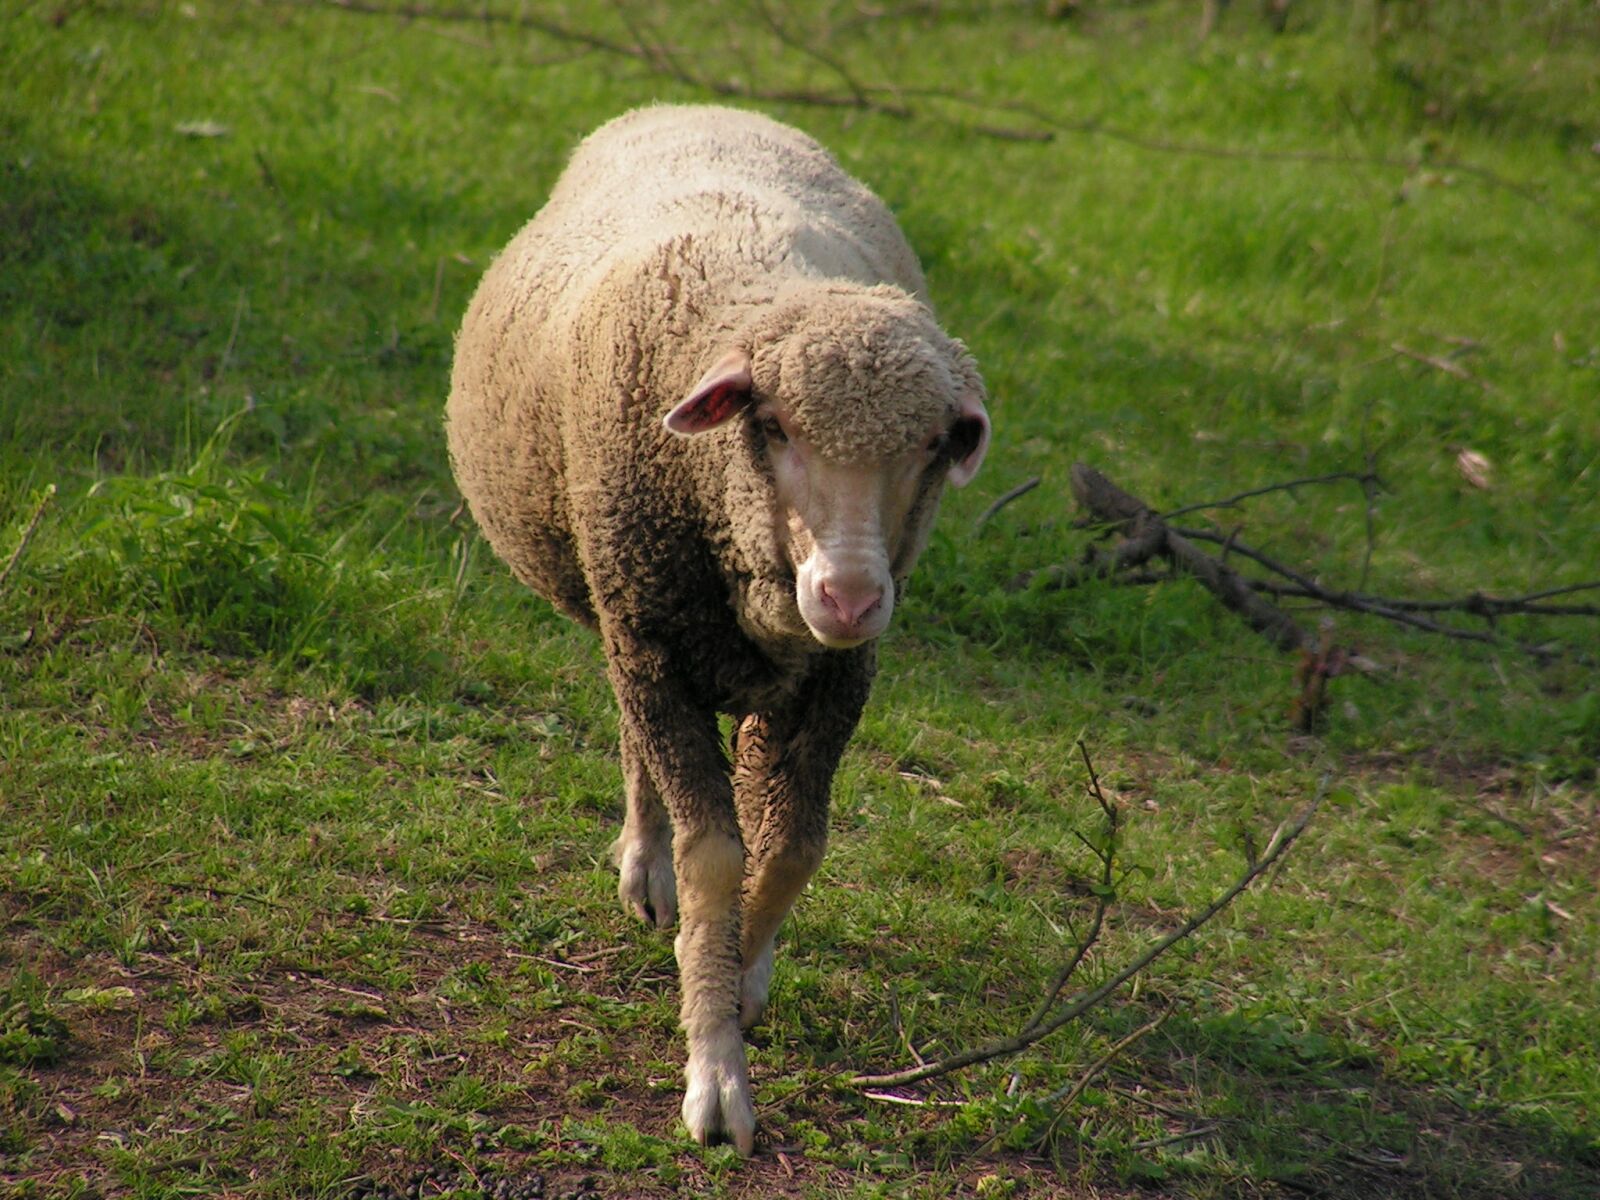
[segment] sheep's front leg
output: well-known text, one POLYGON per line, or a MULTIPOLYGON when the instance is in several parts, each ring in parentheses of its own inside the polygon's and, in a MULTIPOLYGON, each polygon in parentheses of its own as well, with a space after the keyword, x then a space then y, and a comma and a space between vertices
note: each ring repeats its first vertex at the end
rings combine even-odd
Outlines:
POLYGON ((689 1044, 682 1118, 691 1133, 702 1145, 724 1135, 746 1156, 753 1150, 754 1117, 743 1038, 737 1019, 737 992, 740 975, 740 889, 744 873, 744 850, 738 835, 713 827, 690 833, 681 829, 674 845, 681 899, 681 927, 675 942, 682 991, 681 1020, 689 1044))
POLYGON ((778 927, 821 862, 826 843, 828 802, 826 780, 821 781, 821 794, 801 795, 793 769, 798 763, 789 745, 794 714, 785 714, 781 721, 769 715, 749 714, 735 728, 734 785, 743 834, 750 856, 742 907, 740 1025, 746 1029, 755 1023, 766 1003, 774 967, 774 941, 778 927))
POLYGON ((774 944, 777 930, 819 865, 826 849, 831 782, 842 753, 865 705, 875 661, 869 648, 830 655, 818 666, 792 705, 774 713, 747 715, 736 729, 734 776, 736 800, 750 860, 744 888, 741 952, 740 1026, 753 1026, 766 1004, 774 967, 774 944))
POLYGON ((626 811, 623 828, 610 851, 619 871, 618 894, 624 906, 644 922, 665 929, 675 923, 677 912, 677 891, 674 873, 672 828, 668 814, 633 737, 624 729, 620 746, 624 778, 626 811))
POLYGON ((715 716, 686 688, 674 686, 670 665, 636 642, 627 652, 608 655, 625 737, 644 767, 671 820, 679 925, 675 946, 681 982, 681 1021, 689 1044, 682 1117, 694 1139, 705 1144, 724 1136, 747 1156, 753 1149, 754 1117, 744 1045, 737 1018, 740 969, 740 898, 744 872, 744 849, 735 812, 731 782, 715 716))

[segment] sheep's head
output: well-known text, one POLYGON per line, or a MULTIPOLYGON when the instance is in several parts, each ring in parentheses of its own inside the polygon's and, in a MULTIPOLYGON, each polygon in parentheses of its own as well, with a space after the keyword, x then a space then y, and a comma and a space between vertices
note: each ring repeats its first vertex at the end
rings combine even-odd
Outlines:
POLYGON ((695 437, 738 421, 747 447, 770 481, 771 540, 794 578, 794 605, 787 632, 836 648, 848 648, 880 635, 891 619, 898 584, 904 581, 925 544, 943 484, 967 484, 982 462, 991 435, 982 384, 963 346, 941 332, 925 307, 896 288, 830 289, 786 305, 776 305, 746 343, 724 353, 664 419, 668 430, 695 437))

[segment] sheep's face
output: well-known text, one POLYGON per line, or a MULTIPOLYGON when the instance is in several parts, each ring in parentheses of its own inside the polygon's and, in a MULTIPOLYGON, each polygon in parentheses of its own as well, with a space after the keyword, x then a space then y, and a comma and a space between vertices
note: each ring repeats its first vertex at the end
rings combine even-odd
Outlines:
MULTIPOLYGON (((829 341, 790 342, 754 372, 750 355, 736 350, 717 363, 666 418, 667 429, 691 437, 740 418, 750 451, 763 460, 771 478, 770 511, 772 539, 794 578, 793 636, 810 637, 830 648, 849 648, 881 635, 892 617, 898 583, 904 581, 925 544, 943 484, 962 486, 976 474, 990 437, 980 384, 959 346, 940 335, 911 343, 891 339, 889 369, 840 371, 837 331, 829 341)), ((847 338, 846 352, 860 347, 847 338)))
POLYGON ((794 574, 796 607, 806 629, 819 643, 843 649, 881 635, 890 622, 896 598, 896 584, 905 579, 924 546, 943 482, 965 483, 975 469, 988 424, 980 406, 949 419, 930 421, 910 450, 874 460, 840 461, 828 458, 798 430, 798 421, 775 402, 759 405, 753 413, 773 475, 777 541, 794 574))

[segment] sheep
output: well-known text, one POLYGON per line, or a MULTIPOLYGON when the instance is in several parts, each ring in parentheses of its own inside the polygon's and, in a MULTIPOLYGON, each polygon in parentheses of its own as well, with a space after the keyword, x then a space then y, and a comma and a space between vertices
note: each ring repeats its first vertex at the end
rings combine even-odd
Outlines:
POLYGON ((964 486, 978 470, 991 436, 984 386, 968 351, 934 322, 919 264, 885 205, 807 135, 754 113, 708 105, 639 108, 604 125, 579 145, 544 207, 489 266, 458 334, 446 420, 452 469, 479 528, 516 577, 570 617, 598 630, 618 708, 626 817, 613 849, 623 905, 648 924, 679 927, 675 942, 687 1052, 682 1119, 697 1142, 727 1139, 748 1156, 755 1126, 742 1032, 759 1017, 772 979, 774 935, 824 854, 832 777, 865 703, 875 668, 874 646, 925 543, 943 485, 964 486), (732 718, 731 747, 719 736, 718 713, 732 718))

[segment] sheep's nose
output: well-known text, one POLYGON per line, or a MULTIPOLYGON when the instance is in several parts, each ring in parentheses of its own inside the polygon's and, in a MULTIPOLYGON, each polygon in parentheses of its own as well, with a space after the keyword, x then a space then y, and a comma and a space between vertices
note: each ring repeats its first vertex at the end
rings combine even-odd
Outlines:
POLYGON ((834 613, 845 626, 853 628, 859 626, 865 617, 882 603, 884 592, 881 587, 870 585, 857 589, 822 581, 819 586, 820 596, 824 605, 834 613))

